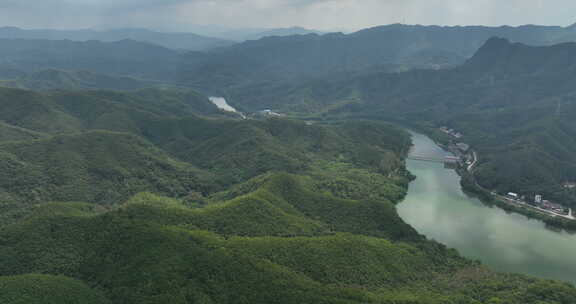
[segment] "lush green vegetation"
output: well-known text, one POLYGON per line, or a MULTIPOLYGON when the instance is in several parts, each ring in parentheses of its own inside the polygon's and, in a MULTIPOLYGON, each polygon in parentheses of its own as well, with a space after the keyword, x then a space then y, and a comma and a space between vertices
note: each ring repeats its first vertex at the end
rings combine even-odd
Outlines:
MULTIPOLYGON (((199 209, 190 209, 181 201, 142 193, 136 196, 116 211, 102 212, 86 204, 74 203, 45 205, 26 220, 3 230, 0 235, 1 274, 11 276, 27 273, 60 274, 83 281, 94 290, 99 290, 113 303, 188 303, 192 302, 215 303, 525 303, 570 303, 576 294, 576 289, 568 285, 491 272, 436 243, 425 240, 400 220, 387 202, 367 204, 360 201, 340 200, 328 194, 320 194, 307 190, 307 178, 283 174, 274 174, 260 179, 256 190, 236 198, 199 209), (302 230, 302 224, 316 228, 312 230, 302 230), (372 222, 363 209, 369 210, 372 222), (335 212, 343 207, 344 212, 335 212), (336 210, 327 215, 329 209, 336 210)), ((80 289, 83 294, 90 290, 80 289)))
POLYGON ((32 72, 45 69, 86 70, 93 72, 114 75, 134 76, 148 79, 161 80, 173 80, 179 68, 180 58, 180 52, 149 43, 126 39, 112 42, 90 41, 54 40, 34 39, 18 39, 0 38, 0 55, 3 59, 0 69, 19 70, 25 72, 32 72))
MULTIPOLYGON (((288 84, 304 82, 310 91, 318 90, 314 82, 330 79, 349 83, 359 76, 377 72, 399 72, 421 68, 435 69, 452 67, 463 63, 474 54, 485 41, 494 36, 507 38, 513 41, 536 45, 546 45, 574 40, 573 28, 538 26, 502 27, 465 26, 447 27, 394 24, 366 29, 351 34, 333 33, 322 35, 312 34, 283 37, 267 37, 262 39, 240 43, 226 48, 217 49, 202 56, 196 53, 190 53, 183 57, 184 68, 179 75, 179 80, 188 84, 220 92, 246 97, 239 105, 250 104, 252 110, 260 110, 271 107, 270 103, 277 98, 283 99, 294 97, 294 91, 281 89, 288 84), (254 98, 265 104, 256 104, 254 98)), ((336 85, 325 91, 328 95, 341 91, 342 86, 336 85)))
POLYGON ((150 89, 129 93, 105 91, 59 91, 40 94, 22 90, 0 89, 1 119, 7 132, 0 144, 0 227, 0 299, 8 303, 38 302, 45 296, 47 303, 216 303, 500 303, 569 304, 576 296, 576 289, 571 285, 514 275, 495 273, 434 241, 427 240, 399 218, 395 206, 405 194, 411 176, 405 169, 403 159, 411 144, 407 133, 390 125, 367 121, 350 121, 342 123, 312 124, 290 119, 235 120, 218 111, 202 96, 191 91, 150 89))
POLYGON ((576 147, 576 126, 573 119, 576 112, 573 69, 576 65, 575 44, 569 43, 546 47, 533 47, 495 38, 490 40, 463 66, 447 70, 419 70, 396 74, 376 73, 343 79, 336 77, 311 82, 293 83, 253 91, 245 90, 233 96, 232 101, 253 108, 262 107, 263 102, 274 101, 269 107, 276 107, 285 112, 303 112, 311 119, 310 111, 317 113, 315 119, 362 118, 388 121, 410 126, 432 135, 436 135, 438 127, 447 126, 465 135, 459 140, 470 144, 478 153, 480 160, 474 174, 482 186, 503 193, 514 192, 531 197, 541 193, 545 198, 570 206, 576 206, 575 192, 562 187, 563 183, 576 181, 575 153, 576 147))
MULTIPOLYGON (((0 164, 2 168, 2 223, 12 222, 28 212, 32 205, 48 201, 83 201, 112 206, 143 190, 186 199, 191 205, 207 204, 207 195, 223 188, 270 171, 297 172, 310 172, 320 180, 323 171, 334 165, 348 168, 346 178, 349 185, 356 179, 345 191, 368 191, 387 185, 375 198, 382 199, 387 190, 395 191, 397 200, 405 191, 394 183, 407 184, 401 158, 410 142, 402 131, 380 124, 361 122, 332 127, 314 126, 291 120, 241 121, 228 119, 202 118, 197 115, 210 115, 214 117, 226 117, 205 98, 191 91, 150 89, 127 93, 104 91, 59 91, 41 94, 23 90, 2 89, 0 100, 5 109, 2 114, 4 132, 0 146, 0 164), (351 166, 351 162, 366 168, 361 170, 351 166), (371 180, 369 188, 360 182, 371 180), (362 138, 360 132, 370 136, 362 138)), ((344 192, 341 180, 326 181, 318 187, 344 192)), ((351 195, 346 198, 358 198, 358 194, 351 195)))
POLYGON ((510 204, 496 197, 490 193, 478 187, 474 182, 469 174, 463 172, 461 183, 463 190, 469 194, 478 197, 481 201, 489 206, 497 206, 502 209, 511 212, 522 214, 530 218, 540 220, 546 224, 549 228, 557 230, 561 229, 572 232, 576 230, 576 221, 558 217, 553 217, 548 214, 543 213, 527 207, 510 204))
POLYGON ((81 282, 76 280, 60 276, 40 275, 21 275, 19 276, 6 276, 0 277, 0 302, 8 304, 104 304, 111 303, 100 293, 90 288, 81 282))
POLYGON ((211 186, 208 182, 211 175, 195 168, 188 164, 176 161, 160 150, 132 134, 93 131, 72 135, 62 135, 34 141, 19 141, 0 144, 0 180, 1 222, 10 222, 18 217, 23 212, 27 212, 32 205, 48 201, 78 201, 95 202, 107 205, 120 203, 135 193, 142 191, 153 191, 173 196, 183 196, 193 191, 208 193, 211 186))
POLYGON ((73 90, 86 89, 134 90, 154 86, 160 86, 161 82, 155 82, 142 80, 130 77, 114 76, 86 71, 68 71, 53 69, 47 69, 30 73, 23 73, 14 77, 8 77, 4 80, 0 80, 0 86, 24 89, 41 90, 66 89, 73 90))

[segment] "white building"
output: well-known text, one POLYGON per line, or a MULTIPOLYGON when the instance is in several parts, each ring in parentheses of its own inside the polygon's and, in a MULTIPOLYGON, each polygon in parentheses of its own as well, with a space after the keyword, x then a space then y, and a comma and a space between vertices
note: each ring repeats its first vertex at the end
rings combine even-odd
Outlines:
POLYGON ((517 199, 518 199, 519 195, 515 193, 511 192, 510 191, 507 195, 512 198, 517 199))
POLYGON ((538 203, 542 203, 542 195, 537 194, 536 196, 535 194, 535 202, 538 203))

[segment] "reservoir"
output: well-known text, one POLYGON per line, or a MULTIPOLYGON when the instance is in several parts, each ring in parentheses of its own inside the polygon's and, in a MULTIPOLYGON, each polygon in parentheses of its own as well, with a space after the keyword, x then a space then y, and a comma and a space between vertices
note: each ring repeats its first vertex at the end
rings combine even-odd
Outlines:
MULTIPOLYGON (((529 219, 522 215, 506 212, 496 207, 489 207, 463 193, 460 186, 460 178, 454 170, 445 169, 443 164, 413 160, 407 160, 407 168, 418 178, 410 184, 408 195, 398 207, 399 215, 420 233, 428 237, 457 250, 466 257, 479 260, 484 264, 497 271, 520 273, 546 278, 562 280, 576 284, 576 235, 549 230, 541 221, 529 219)), ((427 137, 413 132, 413 149, 411 153, 433 157, 443 157, 448 154, 427 137)))
POLYGON ((234 108, 228 104, 225 98, 221 97, 209 97, 209 100, 219 108, 219 109, 230 112, 237 112, 235 108, 234 108))
POLYGON ((242 118, 246 119, 246 116, 238 111, 227 103, 226 99, 222 97, 209 97, 209 100, 220 109, 229 112, 231 112, 239 114, 242 118))

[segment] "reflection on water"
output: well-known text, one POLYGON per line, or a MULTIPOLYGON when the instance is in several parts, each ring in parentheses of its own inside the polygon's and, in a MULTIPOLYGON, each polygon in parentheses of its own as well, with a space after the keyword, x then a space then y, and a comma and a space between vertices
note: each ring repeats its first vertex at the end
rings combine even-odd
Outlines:
MULTIPOLYGON (((494 270, 529 274, 546 278, 559 279, 576 283, 576 236, 563 232, 555 232, 545 228, 544 223, 516 214, 508 214, 500 209, 487 207, 476 199, 466 196, 460 188, 459 177, 454 171, 444 169, 442 164, 408 160, 407 167, 417 178, 411 185, 406 199, 398 206, 400 216, 420 232, 430 238, 457 249, 465 256, 480 260, 494 270)), ((412 153, 420 155, 444 156, 446 153, 425 136, 413 133, 414 148, 412 153)))

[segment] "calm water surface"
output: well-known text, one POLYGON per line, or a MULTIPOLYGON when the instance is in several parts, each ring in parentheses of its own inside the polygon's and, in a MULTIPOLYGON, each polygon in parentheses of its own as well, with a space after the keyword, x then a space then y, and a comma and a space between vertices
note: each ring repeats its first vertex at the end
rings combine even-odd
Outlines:
MULTIPOLYGON (((477 199, 468 197, 462 192, 459 182, 460 178, 455 171, 444 169, 442 164, 408 160, 407 167, 417 178, 410 186, 407 197, 398 207, 399 215, 422 234, 457 250, 466 257, 478 259, 493 269, 499 271, 522 273, 547 278, 565 280, 576 284, 576 235, 563 232, 557 232, 547 229, 542 222, 529 219, 519 214, 509 214, 500 209, 487 207, 477 199)), ((447 154, 425 135, 413 134, 413 154, 437 157, 442 157, 447 154)))

